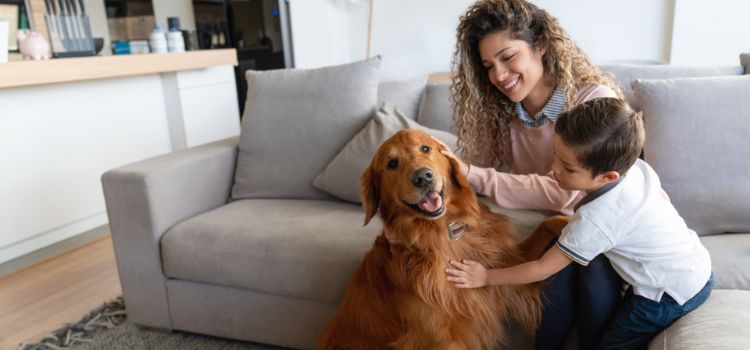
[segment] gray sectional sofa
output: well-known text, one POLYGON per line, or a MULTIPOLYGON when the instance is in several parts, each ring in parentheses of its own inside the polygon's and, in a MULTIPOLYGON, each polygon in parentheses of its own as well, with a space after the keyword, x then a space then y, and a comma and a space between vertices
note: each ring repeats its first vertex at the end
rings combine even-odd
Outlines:
MULTIPOLYGON (((378 219, 363 227, 362 207, 322 190, 331 185, 352 189, 351 173, 325 185, 319 176, 362 129, 383 127, 382 121, 371 121, 372 112, 385 100, 397 105, 401 126, 415 122, 433 129, 451 130, 447 82, 426 82, 426 78, 377 83, 378 58, 353 64, 316 70, 248 72, 248 96, 241 136, 138 162, 106 172, 102 180, 120 279, 129 319, 136 324, 163 329, 187 331, 303 349, 313 348, 321 329, 335 312, 350 277, 381 228, 378 219)), ((651 349, 736 348, 750 343, 750 179, 750 75, 743 76, 743 67, 687 67, 608 65, 601 68, 613 73, 633 106, 644 111, 648 136, 643 156, 661 176, 663 186, 684 218, 695 229, 710 252, 718 288, 704 307, 680 320, 651 343, 651 349)), ((546 216, 540 212, 492 208, 506 214, 522 232, 529 232, 546 216)), ((377 132, 370 132, 370 143, 379 138, 377 132)))

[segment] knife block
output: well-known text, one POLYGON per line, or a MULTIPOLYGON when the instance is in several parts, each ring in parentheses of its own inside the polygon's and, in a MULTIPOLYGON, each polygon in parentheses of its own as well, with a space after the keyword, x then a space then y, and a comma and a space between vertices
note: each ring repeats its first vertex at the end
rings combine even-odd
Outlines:
POLYGON ((52 56, 56 58, 71 57, 92 56, 96 54, 94 43, 91 32, 90 22, 88 16, 82 15, 45 15, 45 20, 49 35, 50 42, 52 49, 52 56))

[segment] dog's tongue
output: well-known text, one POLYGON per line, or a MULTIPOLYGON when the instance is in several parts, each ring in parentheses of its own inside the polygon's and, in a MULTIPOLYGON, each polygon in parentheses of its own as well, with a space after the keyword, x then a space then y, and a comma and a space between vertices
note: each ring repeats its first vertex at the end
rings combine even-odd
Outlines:
POLYGON ((426 194, 418 204, 419 207, 426 212, 432 213, 436 211, 442 207, 442 199, 438 193, 433 191, 426 194))

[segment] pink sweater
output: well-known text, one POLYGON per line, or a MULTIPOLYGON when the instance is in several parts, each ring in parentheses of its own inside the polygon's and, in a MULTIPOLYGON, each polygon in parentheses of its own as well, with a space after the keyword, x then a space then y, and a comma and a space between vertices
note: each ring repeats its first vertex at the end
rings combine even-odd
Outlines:
MULTIPOLYGON (((512 151, 509 163, 512 173, 499 172, 492 168, 469 167, 468 180, 478 193, 491 198, 501 207, 513 209, 542 209, 558 211, 569 216, 573 213, 573 206, 583 197, 584 193, 580 191, 571 191, 560 188, 552 176, 551 167, 553 158, 552 145, 552 138, 554 131, 554 123, 549 122, 537 128, 525 126, 518 117, 509 124, 512 151)), ((608 87, 600 85, 589 85, 577 92, 571 105, 575 106, 586 101, 600 97, 616 97, 615 92, 608 87)))

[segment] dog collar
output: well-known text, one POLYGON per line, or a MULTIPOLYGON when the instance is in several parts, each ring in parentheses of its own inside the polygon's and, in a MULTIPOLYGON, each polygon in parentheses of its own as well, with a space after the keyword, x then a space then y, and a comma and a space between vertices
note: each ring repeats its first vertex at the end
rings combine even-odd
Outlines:
POLYGON ((452 240, 457 240, 461 239, 464 235, 465 224, 457 222, 450 222, 447 227, 449 238, 452 240))

